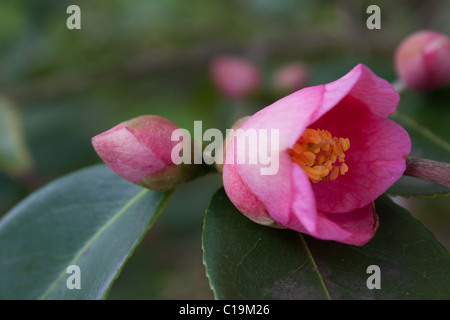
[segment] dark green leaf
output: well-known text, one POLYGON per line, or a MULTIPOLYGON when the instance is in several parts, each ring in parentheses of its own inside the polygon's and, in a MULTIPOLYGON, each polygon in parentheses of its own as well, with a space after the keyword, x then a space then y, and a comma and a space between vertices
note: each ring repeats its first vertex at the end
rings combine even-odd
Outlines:
POLYGON ((136 186, 120 178, 104 165, 100 165, 81 170, 53 182, 32 194, 12 209, 0 222, 0 299, 99 299, 104 298, 121 269, 145 233, 152 225, 161 211, 168 194, 153 191, 136 186), (77 265, 80 269, 81 289, 68 289, 66 282, 73 273, 66 273, 70 265, 77 265))
POLYGON ((252 222, 240 213, 231 203, 222 189, 213 197, 205 217, 203 239, 204 261, 211 286, 217 299, 450 299, 450 257, 446 249, 439 244, 431 233, 427 230, 405 210, 395 204, 387 196, 382 196, 375 202, 380 221, 380 226, 375 237, 365 246, 360 247, 320 240, 288 230, 275 229, 258 225, 252 222), (368 278, 373 274, 367 272, 367 268, 372 265, 379 266, 381 289, 368 289, 367 284, 368 278))
POLYGON ((393 196, 400 196, 408 198, 410 197, 417 198, 432 198, 438 196, 450 196, 450 188, 442 185, 423 180, 413 177, 408 176, 404 176, 388 189, 387 193, 393 196))
POLYGON ((450 146, 449 142, 450 136, 448 128, 448 121, 450 114, 450 110, 447 106, 447 102, 450 97, 450 90, 445 89, 428 92, 417 92, 409 91, 402 94, 398 109, 392 116, 392 119, 396 121, 404 127, 410 135, 412 142, 412 148, 411 155, 416 157, 448 162, 450 161, 450 146))

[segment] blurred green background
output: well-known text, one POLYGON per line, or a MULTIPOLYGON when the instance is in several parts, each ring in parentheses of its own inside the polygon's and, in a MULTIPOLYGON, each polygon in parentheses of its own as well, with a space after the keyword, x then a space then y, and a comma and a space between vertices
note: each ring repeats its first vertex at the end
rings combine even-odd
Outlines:
MULTIPOLYGON (((137 0, 133 1, 117 0, 76 1, 54 0, 1 1, 0 8, 0 216, 30 192, 60 176, 86 166, 100 162, 91 145, 90 139, 120 122, 144 114, 157 114, 168 118, 183 128, 192 129, 194 120, 203 120, 203 128, 229 128, 237 118, 254 112, 284 96, 271 90, 270 79, 276 69, 287 62, 299 61, 309 64, 311 72, 310 86, 336 80, 357 64, 364 63, 380 76, 392 82, 396 80, 393 64, 393 53, 400 40, 418 29, 435 29, 450 35, 450 1, 404 1, 246 0, 137 0), (249 59, 262 69, 265 81, 263 91, 238 104, 221 96, 210 80, 208 68, 212 58, 224 52, 249 59), (366 7, 377 3, 381 9, 381 30, 366 29, 366 7), (76 3, 81 9, 81 30, 68 30, 66 7, 76 3)), ((109 299, 213 299, 202 262, 201 242, 202 218, 210 197, 221 186, 220 175, 211 175, 179 187, 173 194, 164 212, 127 264, 110 292, 109 299)), ((450 141, 449 121, 450 117, 450 88, 446 87, 429 93, 408 92, 403 95, 398 109, 446 141, 450 141)), ((399 200, 430 229, 444 246, 450 249, 450 217, 448 197, 433 199, 399 200)), ((418 132, 410 132, 413 139, 413 155, 450 162, 450 152, 429 141, 418 132)))

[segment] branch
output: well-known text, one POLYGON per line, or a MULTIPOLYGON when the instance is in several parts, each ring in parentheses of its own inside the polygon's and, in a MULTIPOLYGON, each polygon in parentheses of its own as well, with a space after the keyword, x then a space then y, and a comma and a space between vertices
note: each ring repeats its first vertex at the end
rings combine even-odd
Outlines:
POLYGON ((450 163, 441 162, 432 160, 412 157, 408 157, 406 160, 406 164, 407 168, 404 174, 410 176, 422 179, 443 185, 450 188, 450 163))

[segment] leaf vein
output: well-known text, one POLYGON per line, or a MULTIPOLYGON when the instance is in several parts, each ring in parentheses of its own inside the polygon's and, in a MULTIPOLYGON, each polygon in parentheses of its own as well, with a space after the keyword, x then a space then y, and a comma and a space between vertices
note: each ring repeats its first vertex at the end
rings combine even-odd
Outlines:
MULTIPOLYGON (((111 226, 134 204, 146 194, 150 190, 146 189, 143 189, 132 198, 119 210, 94 234, 78 252, 74 257, 69 263, 69 265, 74 265, 82 256, 95 242, 107 229, 111 226)), ((66 270, 63 270, 60 274, 51 284, 48 288, 39 298, 39 300, 43 300, 47 298, 60 282, 66 274, 66 270)))

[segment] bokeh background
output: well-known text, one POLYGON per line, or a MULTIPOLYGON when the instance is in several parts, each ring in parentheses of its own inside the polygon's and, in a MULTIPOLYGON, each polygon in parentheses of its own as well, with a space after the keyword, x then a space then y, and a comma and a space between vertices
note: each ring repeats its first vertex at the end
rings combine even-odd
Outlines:
MULTIPOLYGON (((450 1, 404 1, 248 0, 133 0, 66 1, 62 0, 17 0, 0 2, 0 215, 37 188, 67 173, 100 162, 91 145, 91 138, 122 121, 144 114, 156 114, 169 118, 181 127, 192 131, 194 120, 203 120, 203 129, 212 128, 227 129, 239 117, 250 114, 284 96, 270 85, 276 69, 288 62, 302 62, 309 66, 308 86, 336 80, 357 64, 364 63, 380 76, 391 82, 396 80, 392 55, 399 42, 407 35, 420 29, 434 29, 450 35, 450 1), (263 77, 262 90, 238 102, 229 100, 220 93, 211 81, 209 70, 211 60, 219 54, 230 54, 244 58, 261 68, 263 77), (375 3, 381 7, 381 30, 368 30, 366 7, 375 3), (81 9, 81 30, 68 30, 66 7, 76 3, 81 9)), ((220 175, 210 175, 179 187, 173 194, 160 218, 130 259, 110 292, 109 299, 213 299, 202 263, 201 235, 204 212, 211 196, 221 186, 220 175)), ((450 88, 446 87, 429 93, 406 92, 398 109, 446 141, 450 141, 449 121, 450 117, 450 88)), ((450 249, 450 214, 448 197, 432 199, 398 200, 432 231, 443 245, 450 249)), ((417 134, 413 154, 450 162, 450 153, 417 134)))

